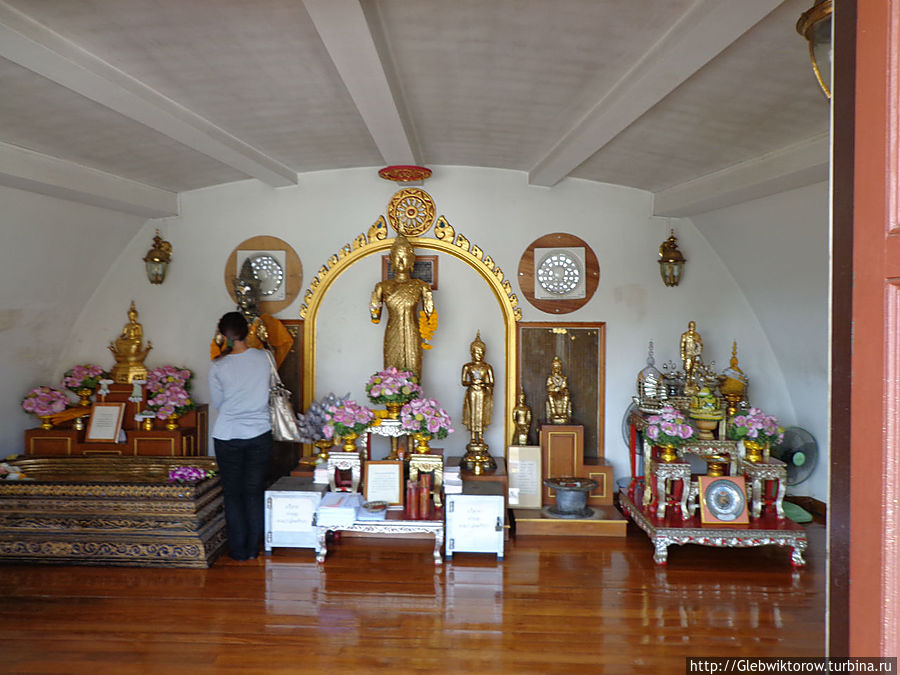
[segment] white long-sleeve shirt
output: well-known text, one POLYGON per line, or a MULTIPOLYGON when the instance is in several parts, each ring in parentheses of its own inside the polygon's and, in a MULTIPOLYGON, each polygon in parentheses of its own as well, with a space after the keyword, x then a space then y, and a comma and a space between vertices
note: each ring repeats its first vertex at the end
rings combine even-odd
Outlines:
POLYGON ((210 402, 219 412, 213 428, 213 437, 222 440, 253 438, 271 429, 269 406, 270 373, 271 367, 266 353, 260 349, 251 348, 238 354, 230 354, 212 362, 209 373, 210 402))

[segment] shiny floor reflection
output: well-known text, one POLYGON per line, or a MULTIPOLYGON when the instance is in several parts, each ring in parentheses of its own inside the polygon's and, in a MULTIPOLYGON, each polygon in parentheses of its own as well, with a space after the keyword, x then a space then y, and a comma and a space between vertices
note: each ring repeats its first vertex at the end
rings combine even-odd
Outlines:
POLYGON ((650 541, 635 529, 624 538, 531 537, 510 541, 503 562, 491 555, 459 554, 441 568, 432 565, 430 541, 344 538, 320 567, 309 549, 276 549, 272 556, 240 564, 224 558, 209 570, 174 570, 0 565, 0 630, 4 673, 202 672, 289 673, 337 670, 354 673, 388 671, 551 673, 556 672, 684 672, 685 656, 810 656, 824 653, 824 526, 810 524, 807 568, 792 569, 787 551, 776 547, 731 550, 688 546, 671 548, 667 567, 653 565, 650 541))

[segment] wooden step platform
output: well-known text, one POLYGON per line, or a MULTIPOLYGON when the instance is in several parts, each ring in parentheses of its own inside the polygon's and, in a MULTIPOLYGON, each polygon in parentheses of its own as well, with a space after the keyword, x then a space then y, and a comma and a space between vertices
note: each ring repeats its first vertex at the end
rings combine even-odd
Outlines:
POLYGON ((625 537, 628 520, 613 506, 591 506, 594 512, 592 517, 570 519, 553 517, 547 513, 547 508, 539 509, 512 509, 516 536, 541 535, 562 536, 625 537))

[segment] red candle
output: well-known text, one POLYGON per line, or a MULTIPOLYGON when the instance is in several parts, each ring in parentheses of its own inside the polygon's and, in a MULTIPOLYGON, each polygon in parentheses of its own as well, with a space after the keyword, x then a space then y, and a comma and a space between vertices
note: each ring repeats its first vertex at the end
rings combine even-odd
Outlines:
POLYGON ((418 484, 419 500, 419 519, 427 519, 431 517, 430 508, 430 491, 428 490, 427 483, 422 483, 418 484))
POLYGON ((419 504, 417 496, 416 484, 411 481, 407 481, 406 500, 406 513, 407 519, 413 520, 418 518, 418 508, 419 504))

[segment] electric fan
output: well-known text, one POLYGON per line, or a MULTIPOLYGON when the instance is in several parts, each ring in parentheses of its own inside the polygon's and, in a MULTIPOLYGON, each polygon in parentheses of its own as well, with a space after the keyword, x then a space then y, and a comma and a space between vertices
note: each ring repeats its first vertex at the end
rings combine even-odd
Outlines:
POLYGON ((771 447, 770 452, 771 456, 780 460, 786 464, 786 481, 788 486, 793 486, 803 482, 811 475, 816 466, 818 455, 818 448, 816 440, 811 433, 800 427, 787 427, 784 432, 782 443, 771 447))

